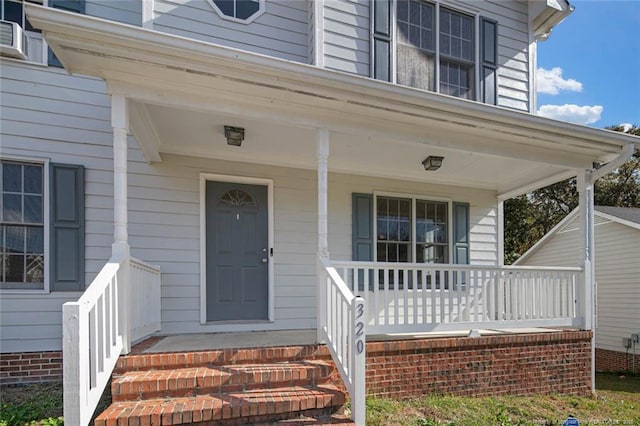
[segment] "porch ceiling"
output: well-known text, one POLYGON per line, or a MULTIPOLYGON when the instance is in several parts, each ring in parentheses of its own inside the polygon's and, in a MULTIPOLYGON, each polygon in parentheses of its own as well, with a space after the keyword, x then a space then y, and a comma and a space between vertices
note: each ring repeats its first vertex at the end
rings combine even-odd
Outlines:
POLYGON ((510 110, 402 87, 361 77, 318 68, 53 9, 26 5, 31 24, 44 30, 46 40, 69 72, 97 76, 105 79, 110 93, 124 95, 130 100, 131 129, 149 161, 160 161, 163 152, 315 169, 316 128, 331 129, 330 170, 343 172, 489 188, 503 193, 544 180, 550 183, 578 169, 591 169, 593 161, 608 162, 636 139, 621 134, 564 123, 510 110), (227 146, 223 134, 224 124, 246 128, 246 138, 241 148, 227 146), (436 172, 425 172, 420 163, 428 155, 445 156, 444 166, 436 172))

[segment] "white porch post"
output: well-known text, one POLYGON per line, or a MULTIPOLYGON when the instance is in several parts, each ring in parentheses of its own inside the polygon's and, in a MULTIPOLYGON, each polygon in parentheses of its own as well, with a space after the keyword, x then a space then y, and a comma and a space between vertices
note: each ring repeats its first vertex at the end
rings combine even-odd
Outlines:
MULTIPOLYGON (((582 233, 580 259, 584 269, 584 278, 583 285, 578 294, 578 304, 579 308, 578 313, 584 317, 584 324, 583 329, 595 332, 595 325, 594 321, 595 313, 595 280, 594 257, 595 242, 594 233, 594 179, 590 170, 584 170, 577 174, 577 186, 579 194, 579 214, 582 233)), ((591 362, 592 390, 595 390, 595 333, 592 341, 591 362)))
POLYGON ((114 179, 114 242, 112 246, 112 257, 122 260, 122 268, 118 271, 120 330, 123 340, 123 353, 130 353, 130 311, 129 307, 130 293, 130 279, 129 262, 130 250, 128 241, 127 168, 127 157, 129 125, 128 116, 127 99, 120 95, 111 95, 111 119, 113 131, 114 179))
POLYGON ((499 197, 497 207, 497 245, 498 255, 497 257, 499 266, 504 266, 504 247, 505 249, 504 240, 504 204, 505 200, 499 197))
POLYGON ((322 333, 322 328, 327 324, 327 306, 325 286, 326 286, 326 280, 323 267, 320 261, 321 258, 329 259, 328 242, 328 168, 329 146, 329 133, 328 129, 319 129, 317 133, 317 153, 318 217, 318 265, 317 270, 318 274, 317 297, 317 339, 319 343, 323 340, 322 333))

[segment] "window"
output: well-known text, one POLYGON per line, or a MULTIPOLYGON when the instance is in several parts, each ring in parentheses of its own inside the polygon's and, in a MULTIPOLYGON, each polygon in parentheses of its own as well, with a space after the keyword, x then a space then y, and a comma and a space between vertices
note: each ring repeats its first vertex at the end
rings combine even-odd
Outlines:
POLYGON ((448 216, 449 206, 448 202, 411 198, 402 198, 380 196, 376 198, 376 261, 382 262, 449 263, 449 220, 448 216))
POLYGON ((44 239, 45 235, 44 218, 44 173, 43 164, 6 161, 0 161, 0 184, 2 193, 0 200, 0 288, 9 289, 44 289, 44 276, 45 272, 44 253, 44 239))
POLYGON ((438 81, 438 92, 474 100, 474 83, 475 78, 474 63, 474 18, 442 7, 438 7, 439 31, 436 36, 436 11, 437 7, 433 4, 415 0, 397 0, 397 83, 404 85, 434 91, 438 81), (435 71, 439 61, 439 73, 435 71))
POLYGON ((255 19, 264 12, 264 0, 208 0, 209 2, 215 10, 222 18, 243 23, 249 23, 255 19))
MULTIPOLYGON (((32 62, 43 63, 45 59, 44 42, 42 36, 41 31, 32 27, 25 14, 22 0, 0 0, 0 19, 4 21, 16 22, 24 32, 24 51, 25 59, 32 62)), ((27 2, 38 4, 42 4, 42 1, 35 0, 27 2)))
POLYGON ((373 50, 372 73, 373 78, 394 82, 398 84, 473 100, 477 98, 486 103, 496 103, 497 37, 497 22, 488 19, 467 14, 431 2, 420 0, 395 0, 395 25, 392 25, 392 14, 388 11, 394 0, 380 0, 375 2, 372 17, 372 40, 373 50), (478 86, 477 77, 481 78, 478 86))

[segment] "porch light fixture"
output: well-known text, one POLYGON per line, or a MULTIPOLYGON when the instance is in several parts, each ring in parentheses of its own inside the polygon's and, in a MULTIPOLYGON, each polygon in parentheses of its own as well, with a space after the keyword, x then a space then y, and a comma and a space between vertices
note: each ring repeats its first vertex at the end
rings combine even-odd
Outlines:
POLYGON ((439 169, 443 163, 444 157, 438 156, 429 156, 424 160, 422 162, 422 166, 423 164, 425 170, 428 171, 434 171, 439 169))
POLYGON ((241 127, 235 127, 224 125, 224 132, 225 136, 228 145, 237 146, 241 146, 242 142, 243 142, 245 133, 245 129, 241 127))

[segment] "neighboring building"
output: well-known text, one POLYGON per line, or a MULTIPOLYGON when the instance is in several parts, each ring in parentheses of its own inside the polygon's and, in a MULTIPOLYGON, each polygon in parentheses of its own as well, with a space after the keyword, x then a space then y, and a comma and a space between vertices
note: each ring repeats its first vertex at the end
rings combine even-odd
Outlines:
MULTIPOLYGON (((589 256, 574 268, 553 270, 559 286, 531 288, 535 306, 516 296, 516 289, 535 278, 531 269, 521 270, 515 283, 513 268, 503 267, 503 200, 577 174, 585 217, 590 218, 589 187, 604 169, 593 171, 593 164, 625 161, 633 150, 636 138, 535 116, 536 43, 573 10, 565 0, 553 1, 181 0, 108 1, 80 0, 19 1, 2 0, 1 122, 2 220, 1 335, 3 382, 58 378, 64 336, 67 389, 103 387, 121 350, 128 354, 131 343, 156 332, 163 335, 233 331, 313 330, 330 347, 359 415, 365 385, 352 377, 364 372, 364 359, 348 361, 372 334, 550 326, 592 330, 589 256), (367 306, 368 322, 353 317, 367 306)), ((588 358, 579 360, 575 379, 564 381, 561 389, 581 394, 588 388, 588 358)), ((583 348, 590 333, 559 334, 549 344, 583 348)), ((549 389, 541 372, 538 388, 522 375, 527 389, 549 389)))
MULTIPOLYGON (((599 371, 636 372, 640 371, 640 341, 635 340, 640 333, 640 264, 637 257, 640 252, 640 208, 631 208, 595 206, 595 276, 597 284, 597 317, 595 334, 596 352, 595 368, 599 371)), ((578 212, 574 211, 570 214, 519 259, 515 264, 523 265, 572 266, 580 264, 580 259, 575 253, 575 247, 579 246, 580 230, 578 222, 578 212)))

